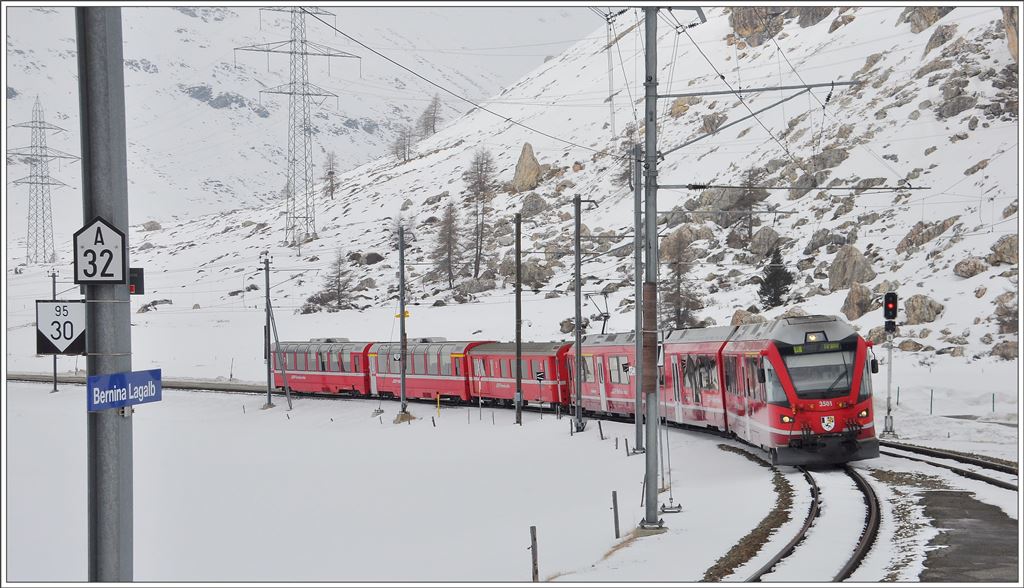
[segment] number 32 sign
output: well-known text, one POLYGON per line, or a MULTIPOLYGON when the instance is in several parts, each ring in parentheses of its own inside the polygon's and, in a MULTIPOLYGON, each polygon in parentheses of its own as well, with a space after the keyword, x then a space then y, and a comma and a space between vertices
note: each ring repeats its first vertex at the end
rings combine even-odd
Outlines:
POLYGON ((86 303, 82 301, 68 301, 36 300, 37 354, 80 355, 86 353, 86 303))
POLYGON ((127 255, 125 234, 101 217, 97 217, 75 233, 73 239, 75 284, 127 284, 127 255))

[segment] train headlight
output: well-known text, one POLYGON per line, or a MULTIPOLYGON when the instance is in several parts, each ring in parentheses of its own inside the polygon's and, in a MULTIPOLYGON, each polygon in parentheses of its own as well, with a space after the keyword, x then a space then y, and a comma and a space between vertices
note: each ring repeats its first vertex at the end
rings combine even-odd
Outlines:
POLYGON ((858 418, 864 418, 868 417, 869 413, 869 410, 865 408, 858 413, 858 418))
POLYGON ((794 422, 794 418, 788 415, 783 414, 782 416, 781 414, 781 422, 784 423, 788 424, 794 422))

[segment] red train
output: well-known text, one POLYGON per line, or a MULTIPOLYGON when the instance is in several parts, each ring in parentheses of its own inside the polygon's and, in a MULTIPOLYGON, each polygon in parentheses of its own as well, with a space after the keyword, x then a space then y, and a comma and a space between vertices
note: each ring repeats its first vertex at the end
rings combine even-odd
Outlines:
MULTIPOLYGON (((675 330, 665 334, 659 349, 659 411, 668 421, 730 434, 766 451, 774 464, 795 465, 843 462, 878 457, 879 451, 873 420, 871 373, 877 373, 877 361, 869 359, 871 344, 858 335, 850 325, 832 316, 804 316, 735 327, 675 330)), ((407 344, 407 397, 511 405, 515 394, 515 344, 488 341, 452 342, 441 339, 417 339, 407 344)), ((316 339, 311 341, 282 343, 274 358, 275 386, 284 387, 278 357, 283 356, 291 389, 302 392, 398 397, 400 388, 398 343, 386 342, 352 342, 342 339, 316 339)), ((585 336, 582 347, 582 408, 590 414, 633 415, 636 379, 627 366, 635 365, 633 333, 585 336)), ((523 343, 522 348, 523 393, 526 404, 571 406, 574 402, 573 343, 523 343)))

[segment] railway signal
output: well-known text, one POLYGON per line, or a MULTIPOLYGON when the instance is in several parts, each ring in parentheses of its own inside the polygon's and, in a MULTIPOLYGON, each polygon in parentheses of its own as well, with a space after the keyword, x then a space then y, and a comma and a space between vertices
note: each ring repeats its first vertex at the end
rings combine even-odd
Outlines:
POLYGON ((887 343, 888 360, 887 363, 887 406, 886 414, 884 418, 884 428, 881 436, 886 437, 888 436, 895 437, 894 423, 891 411, 891 399, 892 365, 893 357, 892 346, 892 339, 896 330, 896 325, 895 320, 897 316, 898 304, 898 297, 896 292, 888 292, 884 295, 883 308, 883 313, 885 320, 885 328, 887 343))

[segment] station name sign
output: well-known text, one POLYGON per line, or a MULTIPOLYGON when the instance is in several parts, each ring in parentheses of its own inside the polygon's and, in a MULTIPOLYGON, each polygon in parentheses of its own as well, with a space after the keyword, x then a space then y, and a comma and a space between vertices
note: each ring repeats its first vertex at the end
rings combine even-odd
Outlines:
POLYGON ((162 397, 161 369, 98 375, 88 377, 87 386, 87 403, 89 412, 94 412, 138 404, 160 401, 162 397))

